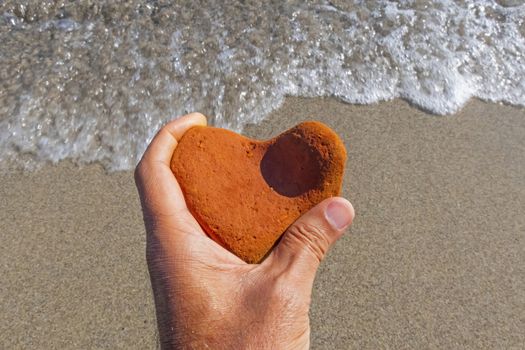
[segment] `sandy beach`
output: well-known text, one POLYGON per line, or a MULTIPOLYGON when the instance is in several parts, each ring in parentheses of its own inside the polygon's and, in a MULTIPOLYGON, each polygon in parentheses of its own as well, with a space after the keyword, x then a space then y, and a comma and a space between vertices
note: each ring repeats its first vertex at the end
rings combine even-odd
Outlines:
MULTIPOLYGON (((357 216, 351 229, 324 261, 315 284, 311 313, 312 349, 455 348, 485 349, 504 348, 523 348, 525 344, 525 144, 525 109, 473 100, 455 115, 443 117, 429 115, 399 100, 366 106, 349 105, 330 98, 290 98, 262 124, 246 126, 245 133, 253 138, 269 138, 303 120, 321 120, 338 132, 347 146, 349 154, 343 194, 355 205, 357 216)), ((0 260, 1 272, 0 295, 0 349, 72 349, 103 348, 149 349, 157 346, 154 310, 144 255, 145 240, 139 203, 131 172, 106 173, 100 165, 81 167, 65 162, 32 172, 0 169, 0 260)))

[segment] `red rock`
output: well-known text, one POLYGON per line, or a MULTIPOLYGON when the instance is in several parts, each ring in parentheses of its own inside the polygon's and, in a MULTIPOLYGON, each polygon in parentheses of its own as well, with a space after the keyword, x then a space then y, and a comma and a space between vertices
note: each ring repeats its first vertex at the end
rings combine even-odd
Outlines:
POLYGON ((259 263, 270 251, 278 239, 295 220, 322 200, 340 194, 346 158, 346 150, 341 140, 331 129, 319 122, 304 122, 268 141, 253 140, 225 129, 197 126, 190 129, 182 137, 172 157, 171 168, 182 189, 189 209, 207 234, 221 245, 249 263, 259 263))

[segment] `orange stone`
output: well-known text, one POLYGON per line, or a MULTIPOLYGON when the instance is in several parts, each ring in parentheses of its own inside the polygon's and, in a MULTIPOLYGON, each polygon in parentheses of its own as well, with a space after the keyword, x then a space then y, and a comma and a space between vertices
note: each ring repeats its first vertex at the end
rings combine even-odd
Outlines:
POLYGON ((274 138, 266 141, 253 140, 224 129, 196 126, 187 131, 178 144, 171 161, 171 168, 183 191, 188 208, 209 236, 224 247, 248 263, 256 263, 264 259, 287 228, 304 213, 324 199, 340 194, 346 158, 346 151, 343 143, 332 129, 319 122, 304 122, 274 138))

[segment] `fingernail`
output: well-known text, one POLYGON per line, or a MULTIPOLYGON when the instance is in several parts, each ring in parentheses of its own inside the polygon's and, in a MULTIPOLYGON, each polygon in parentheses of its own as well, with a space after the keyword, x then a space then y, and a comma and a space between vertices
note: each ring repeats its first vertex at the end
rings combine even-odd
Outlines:
POLYGON ((352 216, 351 211, 348 206, 344 203, 339 201, 333 201, 326 206, 325 212, 325 216, 327 220, 334 229, 340 230, 348 226, 352 220, 352 216))

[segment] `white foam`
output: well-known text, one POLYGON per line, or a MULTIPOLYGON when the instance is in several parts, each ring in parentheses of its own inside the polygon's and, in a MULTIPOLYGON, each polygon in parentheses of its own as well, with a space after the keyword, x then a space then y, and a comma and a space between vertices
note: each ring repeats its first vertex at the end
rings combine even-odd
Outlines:
POLYGON ((210 2, 206 9, 190 2, 168 8, 169 19, 159 24, 153 20, 153 13, 163 9, 141 8, 138 1, 134 18, 105 21, 100 18, 85 20, 67 18, 28 23, 8 11, 0 20, 0 41, 6 43, 0 54, 0 68, 9 84, 0 98, 0 162, 16 161, 27 167, 37 166, 43 162, 71 159, 79 163, 98 161, 111 170, 130 169, 135 165, 156 130, 166 121, 196 109, 212 117, 213 124, 239 131, 248 123, 257 123, 280 105, 285 96, 335 96, 347 102, 365 104, 401 97, 430 112, 442 115, 456 112, 472 97, 525 107, 525 6, 523 1, 378 1, 373 2, 311 1, 289 1, 279 6, 237 7, 234 2, 210 2))

